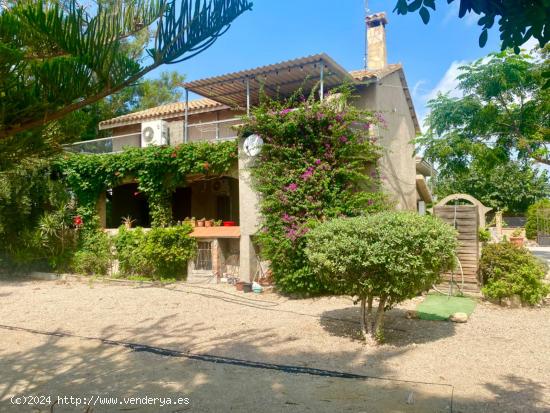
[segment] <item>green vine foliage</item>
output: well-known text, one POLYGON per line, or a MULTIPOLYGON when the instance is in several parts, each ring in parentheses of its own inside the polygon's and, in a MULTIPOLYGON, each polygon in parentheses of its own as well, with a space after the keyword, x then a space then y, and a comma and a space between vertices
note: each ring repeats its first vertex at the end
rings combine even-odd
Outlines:
POLYGON ((56 162, 55 168, 67 185, 75 195, 78 201, 78 212, 83 218, 85 227, 97 227, 97 215, 96 206, 99 195, 108 189, 129 181, 137 181, 139 190, 148 198, 153 227, 166 227, 172 223, 170 197, 176 188, 185 184, 188 175, 197 174, 214 176, 226 173, 237 163, 237 142, 208 143, 202 142, 181 145, 176 147, 160 147, 136 148, 128 149, 120 153, 99 155, 77 154, 66 154, 56 162))
POLYGON ((359 216, 387 208, 387 200, 380 190, 380 179, 376 166, 380 151, 371 132, 377 116, 345 104, 350 96, 349 90, 344 90, 320 103, 311 98, 307 100, 294 98, 284 102, 278 102, 265 99, 252 113, 241 130, 242 138, 251 134, 259 134, 264 140, 261 154, 251 167, 252 178, 255 189, 260 195, 261 228, 257 238, 263 257, 270 260, 274 278, 279 288, 286 292, 316 294, 328 291, 313 272, 304 251, 306 234, 313 223, 337 217, 359 216))

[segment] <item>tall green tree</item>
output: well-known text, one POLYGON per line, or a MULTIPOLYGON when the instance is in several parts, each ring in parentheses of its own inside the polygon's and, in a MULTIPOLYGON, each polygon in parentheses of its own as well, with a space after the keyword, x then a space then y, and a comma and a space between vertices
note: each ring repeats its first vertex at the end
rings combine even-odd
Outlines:
POLYGON ((550 90, 545 88, 542 74, 548 67, 548 46, 534 55, 516 54, 509 50, 488 56, 473 63, 462 67, 458 87, 461 97, 452 97, 447 94, 440 94, 428 103, 430 110, 426 120, 427 132, 416 140, 426 157, 438 165, 439 174, 435 190, 444 196, 450 192, 468 192, 497 208, 505 208, 517 212, 523 212, 528 204, 540 197, 547 195, 547 175, 533 170, 535 163, 550 165, 550 90))
POLYGON ((487 206, 497 210, 502 210, 509 214, 524 214, 530 205, 539 200, 550 196, 550 185, 548 173, 544 170, 538 170, 527 162, 511 161, 494 165, 487 164, 483 160, 475 159, 465 170, 448 173, 446 169, 438 176, 434 176, 434 192, 441 198, 454 193, 467 193, 473 196, 487 206))
POLYGON ((192 57, 209 47, 225 32, 236 18, 253 6, 248 0, 120 0, 106 6, 102 1, 95 7, 86 8, 74 0, 65 2, 23 0, 14 3, 8 2, 0 13, 0 128, 0 140, 8 139, 56 120, 133 84, 145 75, 161 65, 180 62, 192 57), (127 39, 140 35, 145 30, 151 30, 152 39, 147 48, 147 59, 129 56, 127 39))
POLYGON ((98 126, 101 121, 124 115, 132 112, 179 101, 182 97, 183 90, 181 85, 186 77, 174 71, 161 73, 159 78, 153 79, 144 79, 133 85, 128 87, 117 93, 70 114, 58 122, 63 125, 64 140, 71 141, 78 141, 99 138, 107 136, 108 131, 99 131, 98 126))
POLYGON ((550 153, 548 149, 550 142, 550 91, 543 88, 543 79, 541 75, 548 65, 548 47, 539 55, 515 54, 509 51, 492 54, 469 65, 461 66, 458 89, 463 96, 458 98, 451 97, 447 94, 440 94, 428 103, 430 111, 426 121, 427 131, 418 141, 424 147, 431 158, 443 163, 444 167, 460 168, 468 164, 472 157, 484 155, 488 161, 496 162, 516 158, 522 160, 528 159, 550 165, 550 153))
MULTIPOLYGON (((459 2, 459 12, 458 17, 462 18, 468 14, 475 14, 479 16, 478 24, 482 29, 478 44, 482 47, 486 44, 488 37, 488 30, 493 27, 496 21, 499 27, 502 51, 508 48, 514 48, 517 54, 520 50, 520 46, 533 37, 538 40, 540 47, 544 47, 548 42, 550 38, 549 24, 550 20, 550 3, 546 0, 447 0, 448 4, 459 2)), ((394 11, 402 15, 412 12, 418 12, 424 23, 428 24, 430 17, 430 9, 436 11, 436 0, 397 0, 394 11)))

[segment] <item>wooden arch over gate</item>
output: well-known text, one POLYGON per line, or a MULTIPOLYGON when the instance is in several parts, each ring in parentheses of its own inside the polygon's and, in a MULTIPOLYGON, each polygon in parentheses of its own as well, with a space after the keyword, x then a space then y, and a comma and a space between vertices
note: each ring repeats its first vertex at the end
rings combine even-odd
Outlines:
POLYGON ((480 228, 484 228, 486 223, 485 215, 493 209, 485 206, 478 200, 472 196, 467 194, 453 194, 444 198, 437 203, 436 207, 448 205, 447 204, 452 201, 464 200, 469 202, 473 205, 478 207, 478 224, 480 228))
MULTIPOLYGON (((464 277, 464 288, 465 292, 479 292, 479 286, 477 274, 480 254, 479 233, 479 228, 485 228, 485 215, 492 209, 485 206, 475 198, 467 194, 454 194, 446 197, 436 204, 433 210, 434 215, 456 228, 458 232, 458 238, 459 244, 457 252, 457 257, 461 264, 464 277), (466 201, 470 203, 469 205, 457 205, 457 201, 466 201), (451 201, 455 201, 455 205, 448 205, 451 201)), ((459 273, 454 279, 457 284, 462 285, 462 274, 459 273)), ((450 274, 446 274, 442 277, 446 282, 450 282, 450 274)))

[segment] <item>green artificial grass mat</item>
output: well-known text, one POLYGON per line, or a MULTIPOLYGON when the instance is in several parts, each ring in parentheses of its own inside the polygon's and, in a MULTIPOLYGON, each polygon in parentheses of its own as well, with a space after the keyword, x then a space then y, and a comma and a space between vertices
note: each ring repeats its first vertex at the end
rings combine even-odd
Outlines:
POLYGON ((476 301, 467 297, 462 297, 450 296, 439 294, 428 294, 422 302, 417 306, 417 314, 420 319, 429 320, 446 320, 453 314, 459 312, 465 313, 469 316, 474 310, 476 305, 476 301))

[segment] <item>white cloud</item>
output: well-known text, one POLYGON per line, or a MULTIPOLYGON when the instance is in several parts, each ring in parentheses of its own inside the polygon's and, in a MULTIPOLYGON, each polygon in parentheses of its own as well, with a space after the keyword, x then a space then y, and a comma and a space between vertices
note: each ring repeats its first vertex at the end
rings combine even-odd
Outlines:
POLYGON ((424 79, 420 79, 422 80, 417 81, 413 87, 412 92, 412 97, 416 99, 417 98, 421 98, 424 93, 423 92, 425 89, 422 87, 428 83, 428 81, 424 79))
POLYGON ((427 115, 428 110, 426 106, 428 101, 436 97, 440 93, 444 94, 448 92, 450 97, 461 97, 462 93, 458 88, 458 82, 457 78, 460 73, 460 67, 470 62, 461 59, 460 61, 453 61, 437 84, 432 89, 424 88, 429 82, 423 79, 416 82, 412 90, 412 95, 418 109, 420 109, 418 112, 421 129, 424 130, 424 121, 427 115))
POLYGON ((462 60, 460 61, 453 61, 443 76, 439 81, 436 86, 423 96, 424 103, 434 98, 440 93, 444 94, 448 92, 451 97, 461 97, 462 95, 458 87, 458 83, 459 83, 457 78, 460 73, 460 67, 470 62, 462 60))
MULTIPOLYGON (((453 19, 459 20, 459 9, 460 1, 456 0, 449 6, 447 11, 442 21, 442 25, 445 26, 453 19)), ((466 13, 464 17, 460 20, 464 22, 468 26, 472 26, 477 24, 477 22, 481 16, 471 12, 470 13, 466 13)))
POLYGON ((529 52, 537 46, 539 45, 539 43, 537 39, 533 37, 531 37, 528 41, 521 46, 521 48, 529 52))

